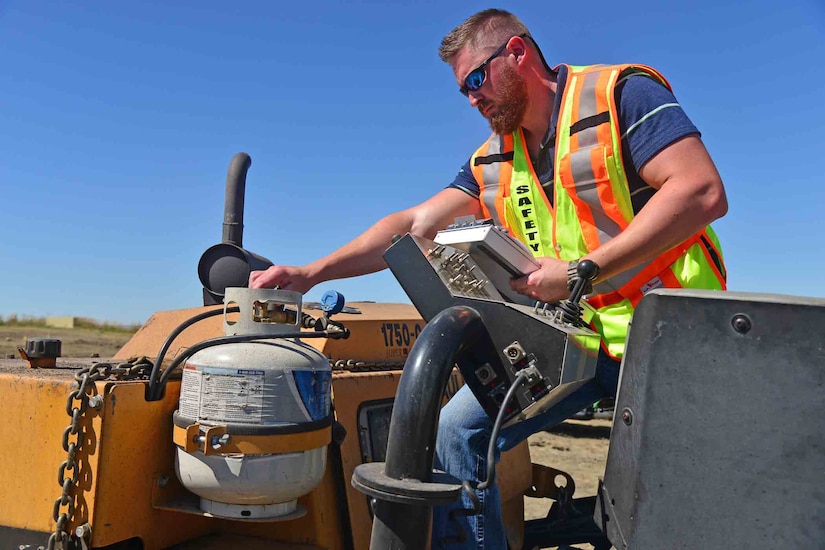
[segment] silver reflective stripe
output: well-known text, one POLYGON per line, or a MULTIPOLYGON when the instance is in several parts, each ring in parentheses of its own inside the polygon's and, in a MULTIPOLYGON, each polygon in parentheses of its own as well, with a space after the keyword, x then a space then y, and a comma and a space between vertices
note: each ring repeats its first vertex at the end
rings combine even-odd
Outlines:
POLYGON ((594 294, 602 294, 617 291, 622 287, 629 283, 631 279, 637 275, 651 264, 656 258, 633 267, 623 272, 614 275, 598 284, 594 285, 594 294))
MULTIPOLYGON (((503 220, 499 219, 495 203, 500 182, 500 162, 482 165, 482 172, 484 183, 484 190, 480 197, 490 213, 495 224, 499 226, 503 226, 503 220)), ((486 155, 498 154, 502 153, 504 140, 501 136, 496 134, 490 138, 486 155)), ((510 182, 503 182, 507 186, 510 182)))
MULTIPOLYGON (((617 236, 621 231, 617 223, 607 216, 598 197, 597 186, 591 163, 591 153, 593 148, 599 145, 595 126, 578 132, 579 149, 570 154, 571 170, 577 196, 590 207, 601 245, 617 236)), ((577 117, 578 121, 597 115, 596 88, 600 74, 599 72, 593 72, 585 75, 580 96, 577 117)), ((604 294, 618 291, 653 262, 655 258, 613 276, 606 280, 594 285, 593 294, 604 294)), ((636 73, 628 72, 623 79, 636 73)), ((638 74, 647 74, 639 70, 638 74)))
MULTIPOLYGON (((584 81, 582 87, 582 91, 580 95, 577 119, 579 121, 597 114, 596 91, 596 85, 601 74, 597 72, 593 72, 585 75, 584 81)), ((590 147, 597 144, 597 138, 596 127, 590 127, 578 132, 579 148, 583 148, 590 147)))
POLYGON ((603 244, 620 233, 620 227, 611 219, 604 212, 598 196, 596 181, 592 169, 590 157, 592 148, 588 148, 573 152, 570 156, 571 169, 577 195, 582 200, 590 206, 598 233, 600 243, 603 244))

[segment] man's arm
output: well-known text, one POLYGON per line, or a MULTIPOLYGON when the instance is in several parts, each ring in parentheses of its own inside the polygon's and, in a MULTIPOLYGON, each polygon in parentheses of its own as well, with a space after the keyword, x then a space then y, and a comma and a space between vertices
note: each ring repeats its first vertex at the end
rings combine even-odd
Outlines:
POLYGON ((688 136, 674 143, 660 152, 641 168, 639 174, 649 185, 657 190, 622 234, 587 256, 601 267, 602 273, 599 279, 603 279, 657 256, 680 243, 715 220, 725 215, 728 207, 725 191, 719 174, 701 140, 695 136, 688 136))
MULTIPOLYGON (((639 174, 646 183, 657 190, 622 233, 585 257, 601 267, 598 282, 650 259, 675 246, 727 212, 727 200, 721 179, 703 143, 695 134, 678 140, 656 154, 639 170, 639 174)), ((541 300, 551 302, 565 298, 569 293, 566 286, 567 263, 553 258, 539 258, 541 268, 527 276, 513 281, 512 286, 514 290, 541 300)))
POLYGON ((275 286, 304 293, 317 284, 325 281, 356 276, 379 271, 386 267, 382 255, 390 245, 394 235, 410 234, 432 239, 439 229, 444 228, 459 216, 470 215, 481 216, 480 206, 477 199, 458 189, 448 187, 421 204, 385 217, 353 240, 330 254, 303 266, 273 266, 264 271, 255 271, 250 274, 249 288, 270 288, 275 286))

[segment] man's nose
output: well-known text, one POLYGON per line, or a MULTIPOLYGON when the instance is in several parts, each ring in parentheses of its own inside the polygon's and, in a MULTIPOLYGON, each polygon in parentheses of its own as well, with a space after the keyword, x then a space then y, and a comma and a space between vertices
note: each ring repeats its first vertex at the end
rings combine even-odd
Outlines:
POLYGON ((477 108, 477 107, 483 98, 482 94, 478 93, 478 91, 469 91, 468 95, 469 103, 472 108, 477 108))

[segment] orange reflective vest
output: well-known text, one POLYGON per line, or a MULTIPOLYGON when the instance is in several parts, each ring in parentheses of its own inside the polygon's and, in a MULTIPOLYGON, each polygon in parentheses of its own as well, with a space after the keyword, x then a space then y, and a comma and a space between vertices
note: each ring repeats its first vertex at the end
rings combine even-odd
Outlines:
MULTIPOLYGON (((653 78, 670 89, 669 83, 654 69, 639 65, 616 65, 612 66, 568 66, 568 76, 562 96, 555 141, 553 200, 551 204, 537 178, 527 152, 522 129, 511 135, 492 135, 471 157, 471 168, 480 188, 480 201, 483 212, 529 246, 536 256, 550 256, 567 261, 577 260, 621 233, 634 218, 628 183, 623 162, 615 88, 626 78, 640 74, 653 78)), ((679 245, 655 258, 599 283, 587 300, 597 311, 590 325, 601 334, 604 349, 614 358, 622 357, 629 322, 636 305, 646 292, 658 287, 726 289, 726 275, 719 242, 711 227, 707 226, 679 245)))

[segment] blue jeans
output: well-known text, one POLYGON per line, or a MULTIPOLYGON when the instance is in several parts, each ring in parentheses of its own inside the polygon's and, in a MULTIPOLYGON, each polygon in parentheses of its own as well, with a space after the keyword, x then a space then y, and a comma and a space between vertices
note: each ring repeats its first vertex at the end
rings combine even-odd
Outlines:
MULTIPOLYGON (((493 421, 484 411, 468 387, 464 385, 440 412, 436 446, 435 467, 445 471, 459 479, 477 483, 487 479, 486 457, 493 421)), ((472 506, 466 495, 453 505, 434 507, 432 550, 505 550, 507 546, 501 513, 501 504, 498 488, 496 484, 484 491, 476 491, 483 510, 480 514, 471 516, 458 514, 450 520, 450 511, 472 506), (459 535, 459 530, 463 530, 465 540, 461 543, 454 542, 459 535)), ((501 452, 511 449, 534 433, 551 428, 588 406, 606 397, 615 396, 618 384, 619 363, 600 351, 595 377, 549 410, 541 414, 501 430, 497 441, 496 463, 501 452)))

